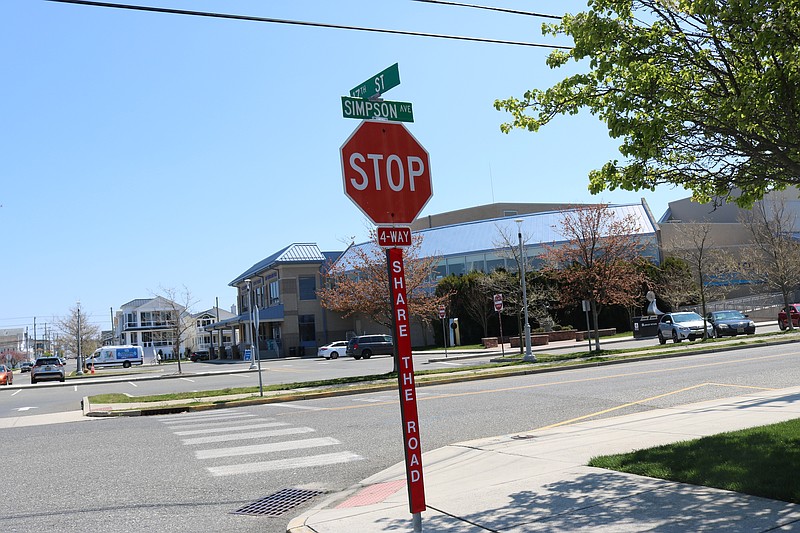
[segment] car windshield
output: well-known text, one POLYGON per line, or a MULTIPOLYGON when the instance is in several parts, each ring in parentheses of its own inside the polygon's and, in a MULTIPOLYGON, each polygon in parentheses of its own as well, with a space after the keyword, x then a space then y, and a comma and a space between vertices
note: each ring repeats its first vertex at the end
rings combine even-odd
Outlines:
POLYGON ((692 312, 685 312, 681 313, 676 313, 672 315, 675 322, 687 322, 697 320, 702 320, 702 318, 699 314, 692 312))
POLYGON ((50 365, 56 365, 60 364, 60 361, 56 359, 39 359, 41 360, 37 360, 36 364, 37 366, 50 365))
POLYGON ((737 311, 723 311, 721 312, 717 312, 713 313, 713 317, 718 320, 741 319, 745 318, 741 312, 737 311))

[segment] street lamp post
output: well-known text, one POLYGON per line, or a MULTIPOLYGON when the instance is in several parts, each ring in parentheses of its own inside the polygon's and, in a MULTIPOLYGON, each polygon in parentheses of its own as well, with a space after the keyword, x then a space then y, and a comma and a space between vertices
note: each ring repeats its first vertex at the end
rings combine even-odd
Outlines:
POLYGON ((531 334, 528 311, 528 306, 526 286, 526 263, 524 253, 521 229, 522 218, 514 220, 518 226, 518 237, 519 243, 521 279, 523 298, 524 320, 525 350, 524 361, 536 362, 536 358, 531 351, 531 334))
POLYGON ((253 357, 256 358, 251 360, 250 370, 258 369, 259 383, 259 390, 260 396, 263 396, 263 384, 261 370, 260 357, 258 343, 259 318, 258 314, 257 303, 252 296, 251 281, 248 277, 245 281, 247 285, 248 295, 248 304, 250 308, 250 317, 254 340, 253 343, 253 357))

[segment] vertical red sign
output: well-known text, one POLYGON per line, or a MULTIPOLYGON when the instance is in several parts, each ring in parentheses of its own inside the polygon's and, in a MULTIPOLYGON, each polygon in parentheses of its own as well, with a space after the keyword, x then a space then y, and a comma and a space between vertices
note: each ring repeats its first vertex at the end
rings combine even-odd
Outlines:
POLYGON ((399 248, 391 248, 386 251, 394 318, 394 337, 399 363, 399 371, 398 380, 404 440, 406 470, 410 509, 410 513, 420 513, 426 509, 425 501, 420 437, 410 333, 410 323, 408 310, 403 259, 403 250, 399 248))

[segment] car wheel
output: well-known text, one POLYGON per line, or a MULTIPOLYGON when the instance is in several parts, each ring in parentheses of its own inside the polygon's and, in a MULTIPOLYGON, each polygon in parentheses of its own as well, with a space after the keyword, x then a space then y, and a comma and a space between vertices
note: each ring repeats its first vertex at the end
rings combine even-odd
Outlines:
POLYGON ((31 379, 31 384, 35 384, 37 383, 35 379, 31 379))
POLYGON ((781 331, 785 330, 787 326, 784 322, 779 320, 778 322, 779 328, 781 331))
POLYGON ((673 330, 672 335, 672 339, 674 343, 680 343, 681 341, 681 340, 678 335, 676 330, 673 330))
POLYGON ((717 338, 722 338, 723 336, 720 330, 716 330, 716 328, 714 331, 716 339, 717 338))
POLYGON ((662 331, 658 331, 658 335, 657 333, 659 344, 663 345, 666 344, 667 340, 666 339, 661 332, 662 331))
POLYGON ((61 377, 60 380, 60 382, 65 382, 65 377, 61 377))
POLYGON ((360 355, 353 355, 353 358, 357 360, 360 360, 362 356, 360 355))
POLYGON ((364 359, 368 359, 372 356, 372 352, 369 350, 364 350, 362 353, 362 357, 363 355, 364 359))
POLYGON ((337 352, 332 352, 330 355, 329 359, 337 359, 339 356, 337 352))
POLYGON ((130 368, 131 364, 130 361, 127 361, 123 362, 123 368, 130 368))

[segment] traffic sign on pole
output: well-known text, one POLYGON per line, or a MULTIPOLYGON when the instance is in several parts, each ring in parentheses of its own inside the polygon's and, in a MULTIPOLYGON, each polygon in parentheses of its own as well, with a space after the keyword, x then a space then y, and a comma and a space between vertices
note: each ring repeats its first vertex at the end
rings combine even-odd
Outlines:
POLYGON ((494 302, 494 307, 495 311, 500 312, 503 310, 503 299, 502 294, 495 294, 493 298, 494 302))
POLYGON ((378 244, 382 247, 407 247, 411 245, 411 229, 408 227, 393 227, 377 226, 377 236, 378 244))
POLYGON ((381 121, 363 121, 341 147, 341 158, 345 193, 375 225, 410 225, 432 196, 432 187, 429 156, 427 152, 402 123, 381 121))
POLYGON ((361 98, 369 98, 373 96, 380 95, 400 84, 399 71, 399 67, 397 63, 366 80, 362 83, 350 90, 350 96, 361 98))
POLYGON ((409 102, 385 101, 387 100, 375 101, 351 97, 341 96, 343 118, 368 119, 375 119, 380 118, 393 121, 406 122, 413 122, 413 113, 412 104, 409 102))

